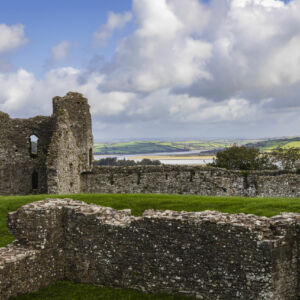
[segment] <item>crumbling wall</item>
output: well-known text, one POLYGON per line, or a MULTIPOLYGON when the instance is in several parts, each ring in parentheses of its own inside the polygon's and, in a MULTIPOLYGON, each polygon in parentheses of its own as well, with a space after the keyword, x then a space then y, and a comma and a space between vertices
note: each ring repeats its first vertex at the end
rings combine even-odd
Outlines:
POLYGON ((79 164, 78 153, 76 145, 76 140, 71 129, 71 125, 68 112, 64 109, 61 109, 55 113, 56 127, 52 137, 47 158, 47 170, 48 192, 50 194, 76 193, 80 192, 80 181, 79 164))
POLYGON ((82 94, 73 92, 69 92, 63 97, 53 97, 53 112, 54 116, 60 113, 61 109, 67 111, 70 124, 70 129, 75 139, 76 147, 75 154, 78 158, 78 169, 79 173, 92 170, 93 152, 93 138, 91 122, 90 106, 89 106, 87 98, 84 98, 82 94))
POLYGON ((75 193, 80 192, 80 173, 86 171, 90 171, 92 166, 93 155, 92 151, 93 143, 91 124, 91 117, 87 100, 79 93, 70 92, 64 97, 55 97, 53 100, 53 113, 51 117, 46 117, 40 116, 28 119, 11 119, 8 114, 0 112, 0 195, 30 194, 33 193, 75 193), (37 153, 32 153, 30 138, 33 134, 38 138, 37 149, 37 153))
POLYGON ((28 119, 11 119, 7 114, 0 112, 0 194, 4 195, 38 193, 47 193, 46 158, 51 136, 53 129, 53 120, 49 117, 44 117, 40 116, 28 119), (30 135, 36 135, 38 139, 37 155, 31 155, 30 135), (33 189, 32 182, 32 176, 35 171, 37 175, 38 185, 38 189, 33 189))
POLYGON ((147 210, 142 217, 133 217, 129 210, 120 211, 72 200, 49 199, 28 205, 9 215, 9 227, 17 239, 14 245, 0 249, 0 283, 1 299, 6 299, 11 295, 33 291, 56 280, 64 278, 71 281, 124 288, 131 288, 151 293, 164 293, 188 295, 207 300, 262 299, 288 300, 296 299, 299 292, 299 234, 300 214, 284 214, 271 218, 240 214, 234 215, 208 211, 191 213, 183 212, 147 210), (41 279, 36 275, 41 271, 41 279))
POLYGON ((86 99, 81 94, 69 92, 65 97, 55 97, 53 100, 53 117, 55 120, 55 130, 52 136, 47 161, 48 189, 48 194, 55 194, 80 193, 80 172, 91 170, 93 156, 92 152, 93 144, 93 139, 91 129, 91 116, 89 110, 89 106, 86 99))
POLYGON ((0 249, 0 299, 4 300, 16 295, 38 290, 40 288, 48 286, 56 281, 64 279, 65 268, 63 247, 64 243, 64 238, 62 205, 66 205, 67 201, 62 201, 59 207, 59 200, 55 200, 55 205, 50 202, 41 202, 37 204, 30 204, 25 206, 14 213, 8 214, 8 226, 10 230, 16 238, 16 241, 12 244, 0 249))
POLYGON ((162 166, 145 166, 123 167, 94 167, 92 171, 83 173, 81 177, 81 190, 85 193, 156 193, 179 194, 191 194, 221 196, 239 196, 280 197, 300 197, 300 175, 293 172, 271 171, 257 171, 253 172, 235 171, 208 167, 198 166, 172 166, 164 165, 162 166))

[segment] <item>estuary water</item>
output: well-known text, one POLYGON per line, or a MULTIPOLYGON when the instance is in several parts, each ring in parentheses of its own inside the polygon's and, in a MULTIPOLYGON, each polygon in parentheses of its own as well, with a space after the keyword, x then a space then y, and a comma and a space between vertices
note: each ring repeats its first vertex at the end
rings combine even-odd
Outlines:
POLYGON ((156 159, 160 161, 160 162, 164 164, 175 165, 202 165, 213 162, 212 158, 208 158, 202 159, 204 158, 199 159, 194 157, 202 153, 198 150, 193 150, 195 151, 173 152, 153 153, 133 154, 129 154, 119 155, 121 154, 113 155, 94 155, 94 159, 97 160, 110 157, 117 157, 118 160, 134 160, 135 162, 140 161, 144 158, 156 159), (181 159, 178 155, 183 156, 181 159), (190 158, 187 156, 193 156, 190 158))

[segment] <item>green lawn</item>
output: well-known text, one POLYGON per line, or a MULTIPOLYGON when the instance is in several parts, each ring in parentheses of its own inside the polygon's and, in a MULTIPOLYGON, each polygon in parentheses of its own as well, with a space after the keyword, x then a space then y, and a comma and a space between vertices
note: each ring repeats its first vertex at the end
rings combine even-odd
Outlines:
POLYGON ((8 231, 6 224, 6 216, 8 212, 14 211, 27 203, 40 200, 47 198, 70 198, 104 206, 109 206, 118 209, 131 208, 133 215, 141 215, 147 209, 167 210, 166 209, 179 211, 183 210, 188 211, 193 211, 214 210, 231 213, 238 213, 242 212, 250 214, 255 214, 261 216, 273 216, 282 212, 300 212, 300 199, 290 198, 255 198, 233 197, 216 197, 204 196, 182 195, 143 194, 78 194, 74 195, 41 195, 19 196, 0 196, 0 247, 4 246, 13 241, 13 237, 8 231))
MULTIPOLYGON (((12 242, 13 238, 6 227, 6 216, 8 212, 13 211, 25 204, 47 198, 64 198, 66 197, 100 205, 112 207, 116 209, 120 209, 131 208, 133 215, 140 215, 147 209, 159 209, 163 210, 168 209, 180 211, 182 210, 189 211, 217 210, 223 212, 234 213, 238 213, 242 212, 262 216, 271 216, 279 214, 281 212, 300 212, 300 199, 280 198, 254 198, 232 197, 216 197, 184 195, 136 194, 131 195, 125 194, 89 194, 81 195, 67 195, 59 196, 55 195, 21 196, 0 196, 0 247, 12 242)), ((130 290, 119 290, 65 282, 59 282, 50 287, 30 295, 16 297, 15 299, 118 299, 175 299, 186 299, 181 297, 167 296, 157 296, 146 295, 130 290)))

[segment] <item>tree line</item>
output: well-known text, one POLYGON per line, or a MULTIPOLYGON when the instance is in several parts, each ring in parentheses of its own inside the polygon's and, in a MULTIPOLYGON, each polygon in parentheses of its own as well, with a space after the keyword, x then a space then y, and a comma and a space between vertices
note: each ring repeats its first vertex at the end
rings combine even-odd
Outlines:
POLYGON ((107 158, 102 159, 95 161, 94 160, 94 165, 97 166, 127 166, 146 165, 161 165, 161 162, 158 160, 145 159, 145 158, 140 161, 135 162, 134 160, 128 160, 124 159, 122 160, 118 160, 117 157, 109 157, 107 158))
POLYGON ((259 150, 260 149, 234 145, 222 151, 216 152, 216 157, 213 163, 209 164, 211 166, 235 170, 291 170, 295 171, 300 172, 300 152, 298 148, 289 148, 285 149, 279 147, 268 153, 264 153, 259 150))

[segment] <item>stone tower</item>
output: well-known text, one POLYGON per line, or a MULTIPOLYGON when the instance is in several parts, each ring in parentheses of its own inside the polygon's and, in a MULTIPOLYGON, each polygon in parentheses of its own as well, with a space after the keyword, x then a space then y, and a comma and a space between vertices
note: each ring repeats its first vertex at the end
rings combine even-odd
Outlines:
POLYGON ((53 98, 53 114, 49 117, 39 116, 28 119, 13 119, 6 113, 0 112, 0 195, 30 194, 33 193, 52 193, 56 194, 81 192, 80 173, 90 171, 92 167, 93 153, 93 139, 91 125, 91 117, 87 100, 81 94, 77 93, 69 92, 66 96, 53 98))
POLYGON ((93 138, 91 124, 90 108, 88 104, 88 100, 78 93, 69 92, 65 97, 53 97, 53 113, 52 117, 55 121, 55 128, 51 140, 46 163, 47 168, 48 194, 79 193, 81 189, 80 184, 80 173, 92 170, 93 152, 93 138))

